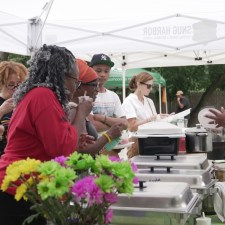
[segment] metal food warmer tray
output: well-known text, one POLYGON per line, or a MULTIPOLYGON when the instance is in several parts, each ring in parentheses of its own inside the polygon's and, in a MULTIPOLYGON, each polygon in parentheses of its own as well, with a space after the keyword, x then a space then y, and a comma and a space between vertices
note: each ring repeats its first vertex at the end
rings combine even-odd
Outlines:
POLYGON ((139 127, 137 132, 132 134, 132 137, 134 137, 138 139, 139 151, 140 155, 146 155, 167 154, 172 154, 176 155, 178 154, 179 146, 179 140, 181 137, 185 137, 183 130, 175 125, 165 122, 151 122, 153 123, 149 123, 139 126, 139 127))
MULTIPOLYGON (((139 186, 135 187, 135 190, 132 196, 128 196, 124 194, 118 194, 118 201, 110 207, 113 211, 113 218, 112 223, 119 225, 127 225, 125 224, 134 225, 160 225, 158 224, 184 225, 190 216, 195 216, 201 214, 201 208, 199 208, 200 195, 192 191, 187 183, 179 182, 145 182, 144 184, 140 181, 139 186)), ((193 222, 194 225, 194 219, 193 222)))
POLYGON ((137 165, 138 169, 147 169, 152 166, 162 166, 171 167, 175 169, 190 169, 197 170, 195 169, 207 170, 211 170, 212 168, 208 161, 207 156, 205 153, 199 153, 197 154, 174 155, 164 155, 146 156, 137 155, 130 159, 137 165))
POLYGON ((184 182, 189 184, 191 189, 199 194, 200 194, 202 199, 206 198, 209 195, 211 195, 215 192, 214 187, 216 180, 211 178, 212 173, 208 170, 193 170, 179 169, 175 169, 171 167, 161 166, 150 166, 149 169, 138 169, 136 175, 138 178, 140 182, 184 182))

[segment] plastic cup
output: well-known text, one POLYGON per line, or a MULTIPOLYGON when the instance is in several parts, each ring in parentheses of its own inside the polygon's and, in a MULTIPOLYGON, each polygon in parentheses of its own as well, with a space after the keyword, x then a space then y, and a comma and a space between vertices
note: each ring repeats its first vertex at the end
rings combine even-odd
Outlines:
POLYGON ((91 98, 88 96, 82 96, 78 97, 79 104, 80 103, 86 100, 87 101, 91 98))
POLYGON ((196 225, 211 225, 211 218, 207 217, 198 217, 200 218, 196 218, 196 225))

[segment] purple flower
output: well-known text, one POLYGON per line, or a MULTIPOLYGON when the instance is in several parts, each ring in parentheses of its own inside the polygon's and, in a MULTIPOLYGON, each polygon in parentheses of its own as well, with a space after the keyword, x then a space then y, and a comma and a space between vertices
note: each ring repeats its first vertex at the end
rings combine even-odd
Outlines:
POLYGON ((121 162, 122 161, 119 157, 113 156, 111 156, 108 158, 112 161, 121 162))
POLYGON ((106 211, 105 218, 105 224, 109 224, 112 220, 112 215, 113 217, 112 212, 112 211, 113 210, 109 209, 106 211))
POLYGON ((136 173, 138 169, 137 168, 136 163, 135 165, 132 161, 131 163, 130 161, 132 169, 134 173, 136 173))
POLYGON ((116 193, 105 193, 104 196, 105 201, 111 204, 115 203, 116 202, 117 202, 118 197, 116 193))
POLYGON ((86 177, 76 182, 72 188, 71 187, 71 192, 74 193, 75 197, 78 201, 82 199, 86 199, 91 207, 94 203, 101 204, 102 202, 102 198, 103 194, 100 188, 95 184, 94 179, 96 178, 89 176, 86 177))
POLYGON ((67 160, 67 157, 63 156, 58 156, 60 157, 56 157, 55 156, 54 161, 60 164, 61 166, 66 167, 65 161, 67 160))
POLYGON ((134 177, 133 182, 135 184, 137 184, 139 181, 138 177, 134 177))

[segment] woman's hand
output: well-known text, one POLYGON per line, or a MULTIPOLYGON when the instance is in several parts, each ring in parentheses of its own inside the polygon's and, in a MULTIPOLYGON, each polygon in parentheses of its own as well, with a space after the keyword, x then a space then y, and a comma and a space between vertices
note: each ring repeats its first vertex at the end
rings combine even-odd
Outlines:
POLYGON ((77 109, 77 111, 83 112, 81 113, 84 114, 86 118, 88 116, 92 110, 93 106, 93 99, 91 98, 88 99, 90 100, 84 100, 78 104, 77 109))
POLYGON ((208 122, 211 124, 215 123, 216 125, 217 123, 216 127, 225 126, 225 111, 223 107, 222 106, 221 111, 219 111, 215 109, 211 108, 213 109, 209 109, 209 112, 211 112, 211 114, 206 114, 205 117, 206 117, 213 120, 213 121, 208 122))
POLYGON ((150 121, 156 121, 157 119, 157 115, 154 115, 150 117, 150 121))
POLYGON ((89 135, 86 133, 82 133, 80 136, 79 141, 78 148, 81 150, 85 148, 88 144, 94 144, 95 142, 95 138, 93 136, 89 135))
POLYGON ((13 111, 14 107, 13 100, 13 98, 10 98, 5 101, 3 103, 0 107, 0 111, 2 116, 8 113, 13 111))
POLYGON ((122 135, 121 131, 123 130, 123 124, 119 123, 120 124, 115 124, 111 126, 111 127, 107 132, 107 134, 111 137, 109 138, 114 139, 121 136, 122 135))
MULTIPOLYGON (((2 137, 3 134, 5 130, 5 127, 2 125, 0 125, 0 137, 2 137)), ((0 139, 1 139, 1 138, 0 138, 0 139)))

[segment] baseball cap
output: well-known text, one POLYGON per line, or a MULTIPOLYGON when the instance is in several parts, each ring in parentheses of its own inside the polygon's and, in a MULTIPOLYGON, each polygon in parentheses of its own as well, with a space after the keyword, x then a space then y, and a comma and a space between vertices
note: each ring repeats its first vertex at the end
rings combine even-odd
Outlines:
POLYGON ((176 95, 183 95, 183 91, 179 90, 180 91, 177 91, 176 95))
POLYGON ((111 61, 110 57, 104 54, 97 54, 93 55, 93 56, 90 63, 90 67, 92 67, 92 66, 101 64, 106 65, 110 67, 113 67, 114 65, 115 64, 111 61))

